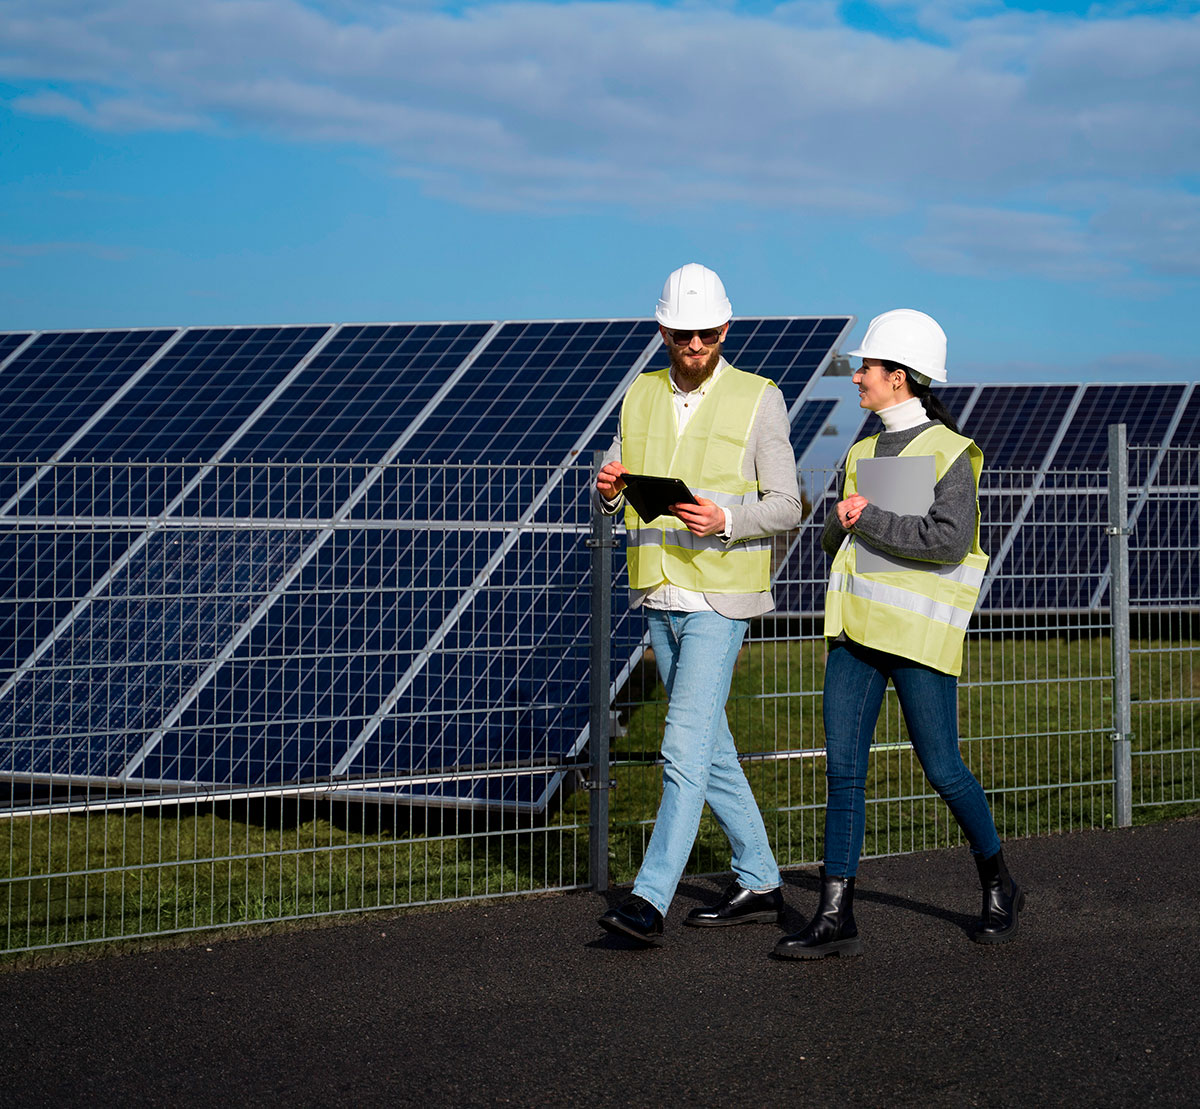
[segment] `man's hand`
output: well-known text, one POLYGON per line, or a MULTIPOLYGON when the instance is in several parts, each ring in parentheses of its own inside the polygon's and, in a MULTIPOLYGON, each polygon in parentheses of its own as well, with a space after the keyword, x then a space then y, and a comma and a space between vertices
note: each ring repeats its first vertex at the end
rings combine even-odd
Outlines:
POLYGON ((863 510, 869 502, 864 496, 856 493, 836 505, 837 518, 844 529, 849 530, 856 524, 863 510))
POLYGON ((608 501, 614 500, 625 489, 625 483, 621 475, 630 472, 618 459, 604 465, 597 475, 596 487, 601 496, 608 501))
POLYGON ((698 504, 678 503, 670 506, 670 511, 686 525, 689 531, 698 536, 710 536, 723 531, 725 524, 725 516, 722 508, 706 498, 697 497, 698 504))

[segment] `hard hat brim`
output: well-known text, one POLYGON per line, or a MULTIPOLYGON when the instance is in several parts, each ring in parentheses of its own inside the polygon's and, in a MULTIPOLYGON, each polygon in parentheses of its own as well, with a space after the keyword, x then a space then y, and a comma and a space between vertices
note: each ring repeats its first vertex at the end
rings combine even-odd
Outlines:
POLYGON ((723 326, 732 318, 732 311, 717 313, 719 318, 713 320, 711 316, 691 315, 686 313, 678 315, 672 315, 669 310, 660 305, 655 314, 656 321, 663 326, 672 329, 682 329, 701 330, 723 326))
POLYGON ((896 358, 890 358, 877 352, 859 348, 846 352, 846 357, 854 357, 878 359, 885 361, 895 361, 928 382, 946 383, 947 379, 947 372, 944 367, 936 368, 911 366, 896 358))

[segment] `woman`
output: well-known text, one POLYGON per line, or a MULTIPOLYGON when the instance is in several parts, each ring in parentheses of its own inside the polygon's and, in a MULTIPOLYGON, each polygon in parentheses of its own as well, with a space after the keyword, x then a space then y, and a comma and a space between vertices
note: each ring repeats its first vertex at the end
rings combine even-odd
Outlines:
POLYGON ((790 959, 858 954, 860 942, 853 916, 854 881, 865 833, 865 784, 871 740, 889 678, 895 686, 912 744, 927 776, 964 831, 977 865, 983 892, 982 917, 971 938, 982 943, 1006 942, 1014 936, 1025 896, 1008 873, 986 796, 960 756, 957 722, 957 676, 961 671, 963 636, 977 599, 987 559, 979 547, 978 484, 983 455, 973 441, 959 434, 954 419, 930 390, 931 381, 945 382, 946 336, 931 316, 901 308, 874 318, 859 349, 849 353, 864 359, 854 378, 862 407, 878 413, 886 430, 853 445, 846 460, 843 498, 824 523, 823 546, 834 559, 826 600, 825 634, 829 645, 823 695, 828 790, 820 902, 815 916, 803 930, 779 941, 774 954, 790 959), (874 474, 889 498, 925 492, 932 503, 924 515, 890 512, 860 493, 860 480, 874 474), (890 479, 866 459, 915 459, 890 465, 890 479))

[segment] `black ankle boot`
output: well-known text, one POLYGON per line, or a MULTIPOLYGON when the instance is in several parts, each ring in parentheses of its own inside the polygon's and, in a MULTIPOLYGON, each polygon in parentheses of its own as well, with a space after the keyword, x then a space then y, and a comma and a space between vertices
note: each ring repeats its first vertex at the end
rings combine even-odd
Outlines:
POLYGON ((1007 942, 1015 936, 1018 926, 1018 913, 1024 906, 1025 894, 1009 874, 1001 850, 986 860, 975 855, 982 891, 982 917, 971 937, 975 942, 987 944, 1007 942))
POLYGON ((799 959, 815 959, 835 955, 859 955, 861 945, 853 915, 854 878, 827 876, 822 866, 820 901, 815 915, 805 928, 780 940, 772 953, 777 957, 799 959))

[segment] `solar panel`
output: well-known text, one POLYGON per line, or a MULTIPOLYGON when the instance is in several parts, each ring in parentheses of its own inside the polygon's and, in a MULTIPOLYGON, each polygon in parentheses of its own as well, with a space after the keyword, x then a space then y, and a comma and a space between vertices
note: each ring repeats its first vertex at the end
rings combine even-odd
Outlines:
POLYGON ((985 473, 1009 469, 1038 468, 1043 466, 1065 416, 1079 387, 1075 385, 987 385, 980 387, 978 398, 964 423, 964 430, 979 446, 985 458, 985 473))
POLYGON ((493 328, 485 322, 455 324, 411 324, 342 326, 271 407, 269 417, 247 430, 226 455, 233 461, 377 462, 435 396, 438 389, 493 328))
POLYGON ((1092 384, 1085 387, 1080 405, 1071 418, 1061 445, 1047 465, 1064 470, 1100 470, 1106 466, 1108 426, 1123 423, 1127 426, 1127 441, 1131 444, 1162 443, 1185 388, 1181 383, 1166 384, 1092 384))
POLYGON ((33 336, 35 332, 0 332, 0 371, 5 370, 5 362, 33 336))
MULTIPOLYGON (((374 777, 398 773, 408 747, 426 759, 436 756, 467 767, 480 749, 475 733, 447 746, 444 726, 440 745, 427 735, 428 706, 435 690, 454 690, 458 704, 487 703, 488 682, 524 691, 530 703, 540 705, 549 723, 540 734, 541 749, 506 746, 494 740, 483 747, 516 762, 571 755, 583 743, 586 717, 586 657, 565 655, 555 637, 562 622, 563 598, 579 596, 570 586, 587 575, 588 551, 577 543, 552 559, 553 571, 543 580, 525 583, 530 607, 549 603, 546 616, 531 625, 530 650, 516 657, 496 654, 495 630, 520 626, 520 621, 495 619, 503 596, 531 559, 519 545, 505 552, 483 581, 472 585, 471 604, 455 619, 454 649, 407 671, 388 698, 404 691, 395 711, 375 725, 390 734, 400 732, 409 739, 376 742, 370 733, 357 743, 352 755, 356 769, 374 777), (478 658, 490 659, 485 680, 474 669, 478 658), (396 720, 411 714, 402 730, 396 720)), ((581 395, 574 381, 558 410, 546 395, 545 371, 564 370, 588 350, 581 344, 566 358, 551 354, 570 333, 548 334, 544 328, 515 333, 505 341, 519 343, 517 368, 510 348, 481 356, 469 378, 518 378, 532 358, 536 381, 520 385, 519 397, 535 386, 554 426, 591 434, 571 443, 568 435, 555 439, 531 410, 509 414, 532 433, 511 444, 518 451, 529 450, 531 441, 552 444, 543 462, 564 451, 571 458, 606 446, 614 425, 616 406, 630 378, 626 372, 593 395, 581 395), (595 414, 606 409, 614 422, 595 428, 595 414)), ((817 320, 740 320, 743 343, 726 349, 740 367, 770 375, 785 387, 792 381, 807 387, 815 368, 829 355, 828 326, 817 320)), ((495 796, 521 786, 519 778, 506 783, 493 778, 430 786, 419 793, 426 798, 495 796)), ((631 621, 619 605, 613 628, 614 654, 639 651, 643 632, 640 619, 631 621)), ((637 321, 639 342, 620 356, 619 367, 645 338, 655 347, 656 328, 637 321)), ((822 402, 804 424, 802 436, 814 435, 829 407, 822 402)), ((565 510, 542 509, 533 519, 559 519, 565 510)), ((587 376, 605 383, 605 370, 598 368, 587 376)), ((504 396, 498 385, 487 390, 491 399, 504 396)), ((585 513, 576 516, 577 527, 587 527, 585 513)), ((575 497, 574 512, 581 513, 583 501, 575 497)))
MULTIPOLYGON (((1107 461, 1109 424, 1125 423, 1128 443, 1163 443, 1176 417, 1186 386, 1177 383, 1147 384, 1093 384, 1081 387, 1066 410, 1050 453, 1021 506, 1015 510, 1012 526, 993 552, 980 603, 984 611, 1089 611, 1106 602, 1108 548, 1103 529, 1107 519, 1107 461), (1079 527, 1059 520, 1054 502, 1070 496, 1091 526, 1079 527)), ((1047 405, 1052 401, 1054 387, 1045 387, 1047 405)))
POLYGON ((606 408, 612 409, 612 395, 655 338, 657 329, 648 320, 531 322, 505 324, 442 402, 437 416, 410 441, 406 455, 414 462, 561 463, 581 449, 580 437, 606 408))
MULTIPOLYGON (((85 460, 204 462, 213 460, 221 446, 236 436, 243 423, 252 422, 258 411, 329 329, 328 327, 200 328, 189 330, 158 362, 153 371, 116 405, 72 449, 67 458, 85 460)), ((160 503, 152 496, 146 508, 153 512, 160 503)))
MULTIPOLYGON (((169 329, 144 330, 60 332, 43 333, 11 360, 0 377, 0 409, 6 416, 0 431, 0 462, 48 461, 100 406, 176 332, 169 329)), ((8 354, 0 343, 0 358, 8 354)), ((0 490, 6 499, 11 491, 0 490)))
POLYGON ((1179 422, 1169 444, 1175 447, 1193 447, 1200 446, 1200 389, 1193 383, 1189 388, 1188 396, 1185 398, 1179 422))
POLYGON ((790 440, 797 463, 801 463, 807 452, 822 431, 838 404, 837 400, 827 399, 816 399, 803 402, 798 411, 792 420, 790 440))
MULTIPOLYGON (((89 417, 119 393, 176 332, 161 330, 86 331, 42 333, 17 353, 20 343, 7 343, 10 360, 0 378, 0 412, 5 413, 0 438, 0 511, 11 511, 21 490, 35 489, 40 463, 48 462, 85 431, 89 417)), ((107 566, 128 546, 128 537, 116 532, 73 533, 8 529, 0 537, 0 575, 7 603, 0 606, 0 661, 14 668, 70 608, 70 598, 88 590, 97 566, 107 566), (27 591, 19 599, 21 575, 44 582, 35 599, 27 591)), ((74 513, 96 475, 90 466, 65 483, 43 482, 51 491, 44 498, 43 515, 74 513)))
MULTIPOLYGON (((357 454, 369 449, 376 458, 410 426, 436 387, 488 331, 487 325, 469 324, 457 328, 389 329, 389 335, 362 335, 364 329, 348 328, 343 343, 329 344, 281 391, 266 427, 256 422, 231 448, 225 457, 309 457, 322 449, 357 454), (367 410, 356 412, 353 427, 331 426, 331 412, 353 407, 370 383, 361 379, 365 364, 371 380, 387 375, 367 410), (330 404, 316 404, 304 417, 296 414, 323 392, 329 393, 330 404)), ((193 692, 200 673, 200 660, 214 656, 221 643, 204 652, 188 649, 214 626, 232 639, 280 578, 300 559, 311 534, 251 530, 212 532, 191 537, 198 549, 185 550, 178 533, 155 538, 145 556, 146 570, 156 567, 170 548, 173 590, 197 597, 184 619, 148 621, 166 637, 155 654, 167 662, 160 669, 160 684, 176 691, 161 706, 158 723, 179 711, 177 701, 193 692), (169 664, 179 650, 185 652, 176 665, 169 664)), ((214 472, 194 490, 187 507, 198 514, 220 515, 222 508, 240 513, 295 511, 297 504, 327 515, 337 506, 328 502, 336 481, 311 489, 314 471, 295 466, 251 467, 248 481, 243 467, 228 467, 214 472), (264 488, 274 493, 279 506, 258 499, 264 488)), ((129 576, 129 592, 146 596, 146 611, 172 604, 171 596, 158 596, 136 575, 129 576)), ((131 765, 121 770, 146 778, 145 751, 138 750, 131 765)), ((171 752, 152 761, 149 769, 156 777, 171 777, 160 766, 171 752)), ((194 719, 197 731, 218 717, 194 719)), ((244 694, 236 685, 228 695, 235 700, 244 694)), ((144 746, 153 749, 154 728, 144 746)), ((121 620, 128 621, 132 615, 117 609, 121 620)), ((228 779, 185 779, 222 782, 228 779)), ((143 612, 132 617, 147 621, 143 612)))
POLYGON ((1003 559, 995 559, 989 569, 991 588, 981 599, 982 611, 1019 613, 1042 612, 1087 612, 1091 607, 1091 600, 1108 560, 1108 539, 1104 531, 1108 518, 1107 490, 1084 486, 1045 488, 1033 494, 1032 507, 1017 533, 1017 540, 1003 559))
MULTIPOLYGON (((12 590, 28 595, 21 576, 54 581, 67 596, 57 596, 49 617, 40 612, 34 628, 37 646, 18 633, 10 655, 15 667, 0 688, 0 705, 6 706, 5 729, 15 738, 34 735, 51 739, 37 752, 15 747, 0 754, 0 769, 16 773, 57 773, 45 766, 65 759, 68 773, 108 777, 121 769, 155 710, 162 710, 180 663, 163 639, 182 617, 165 611, 176 604, 172 594, 185 551, 172 533, 134 525, 114 529, 107 543, 103 527, 57 533, 54 541, 68 547, 67 556, 56 547, 53 556, 60 564, 69 556, 70 573, 49 574, 45 563, 16 555, 9 564, 12 590), (93 544, 81 553, 75 544, 93 544)), ((62 516, 150 518, 183 502, 193 472, 178 464, 210 461, 258 414, 328 327, 199 329, 187 333, 160 354, 151 373, 130 378, 130 387, 116 392, 111 403, 101 405, 59 456, 67 461, 20 495, 12 510, 36 521, 62 516), (109 465, 142 458, 165 462, 162 468, 109 465)), ((175 644, 175 651, 199 649, 210 630, 198 630, 190 646, 175 644)), ((51 350, 78 339, 46 333, 46 347, 51 350)), ((97 343, 86 344, 85 366, 94 362, 97 343)), ((209 571, 189 564, 186 573, 192 577, 209 571)))
MULTIPOLYGON (((1135 610, 1197 611, 1200 606, 1200 487, 1193 471, 1189 487, 1160 487, 1153 491, 1138 519, 1130 552, 1130 606, 1135 610)), ((1195 470, 1195 455, 1191 455, 1189 468, 1195 470)), ((1107 582, 1104 594, 1101 604, 1107 601, 1107 582)))
MULTIPOLYGON (((992 557, 979 608, 982 612, 1088 611, 1107 604, 1108 548, 1104 528, 1107 521, 1107 439, 1109 423, 1126 422, 1128 442, 1196 445, 1200 428, 1200 391, 1186 384, 974 385, 939 387, 936 392, 984 452, 985 468, 980 487, 981 546, 992 557), (1081 528, 1067 521, 1053 501, 1066 495, 1076 499, 1086 524, 1081 528)), ((820 615, 829 560, 820 549, 820 524, 839 496, 831 489, 820 496, 786 572, 783 594, 788 612, 820 615)), ((1168 596, 1185 596, 1195 591, 1185 545, 1177 551, 1168 540, 1154 553, 1134 551, 1133 577, 1143 595, 1150 596, 1159 586, 1146 574, 1169 575, 1168 596)), ((1186 506, 1173 513, 1162 504, 1150 505, 1158 477, 1149 494, 1134 505, 1133 525, 1145 511, 1145 532, 1159 534, 1170 522, 1185 531, 1193 525, 1186 506)), ((1131 451, 1131 481, 1135 487, 1157 473, 1158 453, 1131 451)), ((884 427, 877 416, 867 413, 853 441, 878 432, 884 427)))
MULTIPOLYGON (((336 775, 370 792, 390 773, 408 779, 422 770, 486 768, 564 758, 586 737, 580 686, 578 582, 586 570, 586 549, 576 539, 552 557, 550 575, 528 579, 531 547, 549 540, 520 528, 455 536, 451 563, 430 558, 430 539, 445 549, 450 534, 433 530, 417 548, 411 531, 337 531, 313 554, 312 532, 277 527, 127 532, 123 562, 99 548, 87 564, 97 593, 43 644, 37 666, 9 683, 13 737, 38 735, 37 742, 14 744, 2 768, 12 773, 163 784, 278 784, 336 775), (514 708, 473 729, 461 706, 503 703, 509 695, 514 708), (498 633, 527 639, 525 651, 507 655, 498 633), (467 725, 446 726, 454 713, 467 725)), ((407 466, 468 459, 547 467, 540 480, 504 499, 494 515, 544 521, 555 515, 586 528, 586 499, 570 489, 571 505, 554 504, 566 465, 607 442, 620 394, 659 344, 653 324, 641 321, 522 321, 492 325, 358 325, 339 328, 195 329, 176 336, 144 374, 92 414, 63 457, 79 461, 21 499, 26 516, 55 507, 68 473, 80 515, 168 512, 174 517, 253 513, 287 522, 295 513, 412 519, 417 499, 379 459, 402 445, 407 466), (174 463, 133 483, 91 463, 141 457, 174 463), (356 502, 345 470, 389 476, 356 502), (343 464, 335 482, 315 478, 331 459, 343 464)), ((744 368, 766 373, 799 399, 853 319, 739 320, 727 352, 744 368)), ((431 783, 425 794, 535 804, 556 775, 533 771, 520 780, 486 773, 455 784, 431 783)), ((833 403, 795 401, 794 443, 801 449, 821 430, 833 403)), ((614 638, 635 651, 641 628, 614 638)), ((427 496, 446 494, 429 479, 427 496)))

